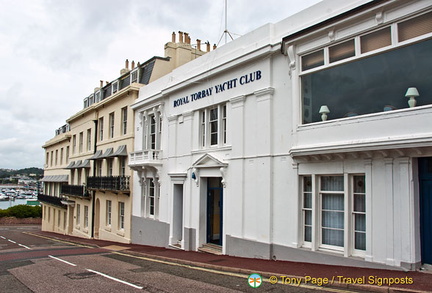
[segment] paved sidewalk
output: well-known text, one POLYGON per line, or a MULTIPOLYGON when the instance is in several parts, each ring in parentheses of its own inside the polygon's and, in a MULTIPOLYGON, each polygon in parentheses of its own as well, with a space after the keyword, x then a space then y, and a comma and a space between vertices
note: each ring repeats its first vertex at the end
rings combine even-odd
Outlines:
POLYGON ((432 272, 423 272, 419 271, 407 272, 396 270, 386 270, 336 266, 307 263, 243 258, 223 255, 214 255, 205 253, 162 248, 142 245, 128 244, 92 239, 86 239, 48 232, 38 231, 30 233, 69 242, 120 251, 123 253, 161 260, 224 271, 239 273, 246 275, 257 273, 271 280, 275 280, 287 283, 313 285, 320 282, 329 282, 327 286, 342 289, 346 288, 374 292, 432 292, 432 272), (391 282, 391 286, 386 285, 391 282))

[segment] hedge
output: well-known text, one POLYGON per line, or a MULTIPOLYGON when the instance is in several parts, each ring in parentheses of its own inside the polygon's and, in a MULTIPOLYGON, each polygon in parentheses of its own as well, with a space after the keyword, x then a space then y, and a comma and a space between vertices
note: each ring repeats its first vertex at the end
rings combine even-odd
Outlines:
POLYGON ((40 206, 18 205, 10 207, 8 209, 2 210, 0 208, 0 217, 7 217, 26 218, 41 218, 42 216, 42 207, 40 206))

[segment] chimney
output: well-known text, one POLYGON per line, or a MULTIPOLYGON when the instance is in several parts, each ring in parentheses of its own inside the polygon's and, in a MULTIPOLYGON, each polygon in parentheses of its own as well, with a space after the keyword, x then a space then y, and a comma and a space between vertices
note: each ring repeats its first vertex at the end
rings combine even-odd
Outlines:
POLYGON ((100 88, 104 87, 103 86, 104 81, 102 80, 100 80, 100 88))
POLYGON ((129 63, 128 59, 126 59, 125 64, 125 68, 128 69, 129 69, 129 63))
POLYGON ((189 37, 188 33, 185 32, 184 35, 184 41, 186 44, 190 43, 188 42, 190 38, 189 37))
POLYGON ((131 69, 132 71, 135 67, 135 61, 133 60, 131 64, 131 69))
POLYGON ((198 39, 196 40, 197 44, 197 48, 200 52, 201 50, 201 40, 198 39))
POLYGON ((215 50, 217 47, 215 43, 213 46, 213 50, 215 50))
POLYGON ((183 41, 183 32, 179 31, 179 43, 182 43, 183 41))
POLYGON ((175 43, 176 41, 176 35, 174 31, 172 34, 172 42, 175 43))
POLYGON ((210 52, 210 44, 207 40, 206 45, 206 52, 210 52))

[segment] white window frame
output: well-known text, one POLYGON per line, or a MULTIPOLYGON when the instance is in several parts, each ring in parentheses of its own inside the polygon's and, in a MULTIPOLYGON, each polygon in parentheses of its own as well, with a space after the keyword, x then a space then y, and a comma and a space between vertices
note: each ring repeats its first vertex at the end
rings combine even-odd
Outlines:
POLYGON ((118 229, 120 230, 124 230, 125 226, 125 203, 123 202, 118 202, 118 229))
POLYGON ((80 204, 76 204, 76 225, 79 229, 80 224, 81 212, 81 206, 80 204))
POLYGON ((87 151, 91 151, 92 147, 92 142, 91 144, 92 140, 91 133, 91 128, 89 129, 87 129, 87 151))
POLYGON ((98 122, 99 132, 99 141, 103 141, 104 137, 104 117, 100 117, 98 121, 100 122, 98 122))
POLYGON ((113 81, 111 87, 112 85, 112 94, 113 94, 119 91, 119 80, 115 80, 117 81, 113 81))
POLYGON ((365 250, 355 249, 355 222, 354 218, 356 213, 354 210, 354 178, 357 176, 364 177, 363 181, 366 186, 367 180, 365 173, 355 173, 351 174, 345 173, 339 174, 314 174, 301 176, 300 193, 301 198, 300 203, 301 220, 300 223, 300 236, 299 243, 302 243, 302 247, 311 249, 312 251, 319 250, 343 254, 346 256, 352 256, 365 257, 367 249, 367 238, 370 237, 370 232, 367 227, 366 218, 370 213, 367 209, 367 187, 364 186, 364 201, 365 211, 360 213, 366 215, 364 225, 366 228, 365 234, 366 240, 366 245, 365 250), (343 194, 344 198, 344 244, 342 247, 334 245, 322 244, 322 194, 326 193, 336 193, 343 194), (321 191, 320 182, 322 176, 343 176, 344 184, 344 191, 321 191), (312 215, 311 236, 311 241, 305 241, 305 229, 306 225, 305 218, 306 211, 311 211, 312 215), (311 203, 311 208, 305 208, 305 193, 311 193, 312 202, 311 203), (310 177, 311 183, 311 192, 305 191, 304 187, 306 177, 310 177))
POLYGON ((202 110, 200 111, 199 128, 199 132, 200 144, 201 148, 210 148, 223 146, 227 144, 227 108, 226 104, 220 104, 202 110), (216 110, 217 115, 216 119, 211 120, 211 112, 216 110), (211 128, 213 122, 217 127, 217 131, 212 133, 211 128), (212 134, 216 134, 216 142, 212 142, 212 134))
POLYGON ((112 221, 112 201, 110 200, 106 200, 106 225, 107 227, 111 227, 112 221))
POLYGON ((121 109, 121 127, 122 135, 126 135, 127 133, 127 127, 128 111, 128 107, 126 106, 121 109))
POLYGON ((130 72, 130 84, 134 83, 138 83, 139 81, 139 67, 138 67, 134 69, 130 72))
POLYGON ((86 205, 84 205, 84 228, 88 228, 89 224, 89 207, 86 205))
POLYGON ((109 115, 109 138, 114 138, 115 126, 115 112, 111 112, 109 115))

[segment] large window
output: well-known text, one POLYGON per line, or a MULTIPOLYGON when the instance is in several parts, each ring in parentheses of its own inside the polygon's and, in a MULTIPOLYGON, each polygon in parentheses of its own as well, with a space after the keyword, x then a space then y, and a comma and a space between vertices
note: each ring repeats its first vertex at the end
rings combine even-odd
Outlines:
POLYGON ((432 42, 430 38, 432 31, 432 11, 421 16, 364 34, 343 42, 301 56, 301 87, 303 110, 303 123, 308 123, 322 121, 321 112, 321 106, 327 106, 330 113, 326 113, 329 120, 360 115, 387 111, 409 107, 405 95, 408 88, 414 87, 418 89, 420 96, 417 100, 417 106, 432 104, 432 42))
POLYGON ((302 219, 303 243, 305 247, 309 247, 315 249, 328 249, 336 251, 347 251, 349 255, 363 255, 366 248, 366 208, 365 175, 346 175, 318 176, 304 176, 302 182, 302 219), (345 215, 351 215, 349 218, 345 215))
POLYGON ((162 118, 159 113, 155 114, 150 114, 147 118, 146 126, 145 130, 145 134, 144 138, 145 140, 144 145, 145 143, 145 148, 149 150, 159 150, 160 148, 161 141, 162 125, 162 118))
POLYGON ((79 153, 82 153, 83 152, 84 138, 84 134, 85 133, 81 132, 79 134, 79 153))
POLYGON ((89 208, 86 204, 84 207, 84 228, 88 228, 89 223, 88 219, 89 221, 89 208))
POLYGON ((109 138, 113 138, 114 136, 114 132, 115 128, 114 127, 115 123, 115 119, 114 112, 113 112, 109 114, 109 138))
POLYGON ((92 147, 91 140, 92 142, 91 133, 91 129, 88 129, 87 132, 87 151, 91 151, 92 147))
POLYGON ((78 226, 80 225, 80 221, 81 213, 80 204, 76 204, 76 225, 78 226))
POLYGON ((142 211, 143 212, 145 217, 153 218, 157 218, 158 211, 159 193, 160 195, 159 185, 156 179, 150 178, 146 181, 143 197, 144 196, 143 200, 143 204, 142 211))
POLYGON ((119 218, 118 221, 118 225, 120 230, 123 230, 125 226, 125 203, 123 202, 119 202, 118 205, 118 214, 119 218))
POLYGON ((125 135, 127 134, 127 107, 125 107, 121 109, 121 124, 122 134, 125 135))
POLYGON ((222 145, 226 144, 226 131, 227 127, 226 118, 226 105, 219 105, 214 107, 203 110, 200 113, 200 138, 202 147, 206 147, 222 145))
POLYGON ((112 201, 110 200, 106 200, 106 226, 111 226, 112 218, 112 201))
POLYGON ((99 119, 98 125, 99 127, 99 141, 103 141, 104 135, 104 118, 102 117, 100 118, 99 119))

